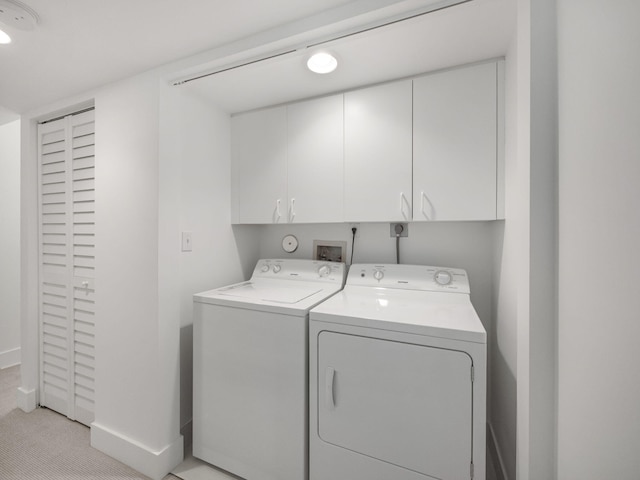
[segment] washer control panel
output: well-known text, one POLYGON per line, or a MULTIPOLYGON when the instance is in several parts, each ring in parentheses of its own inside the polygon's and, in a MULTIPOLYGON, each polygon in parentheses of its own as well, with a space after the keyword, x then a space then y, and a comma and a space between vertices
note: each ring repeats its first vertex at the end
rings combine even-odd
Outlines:
POLYGON ((343 283, 346 275, 345 263, 294 259, 262 259, 257 262, 251 279, 258 278, 275 278, 291 280, 310 281, 316 281, 336 283, 343 283))
POLYGON ((437 291, 447 291, 455 293, 470 293, 467 273, 464 269, 430 266, 385 264, 354 264, 350 268, 346 284, 351 285, 414 290, 437 291))

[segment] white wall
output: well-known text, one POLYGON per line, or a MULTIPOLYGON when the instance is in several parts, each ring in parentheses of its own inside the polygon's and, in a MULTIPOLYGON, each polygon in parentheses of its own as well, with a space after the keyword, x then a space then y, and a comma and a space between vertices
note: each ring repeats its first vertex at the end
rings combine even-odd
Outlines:
POLYGON ((1 171, 0 180, 0 223, 1 227, 0 244, 0 369, 20 363, 20 206, 20 120, 0 125, 0 167, 1 171))
POLYGON ((637 353, 640 336, 640 213, 640 28, 640 3, 635 1, 558 0, 559 45, 559 122, 560 144, 559 193, 559 309, 558 344, 559 360, 558 425, 558 478, 590 480, 609 478, 628 480, 640 478, 640 364, 637 353))
POLYGON ((96 93, 96 384, 95 419, 91 431, 92 445, 154 478, 159 478, 182 459, 182 438, 179 434, 177 409, 179 328, 179 319, 160 319, 159 286, 159 82, 157 74, 149 73, 112 85, 96 93))
POLYGON ((230 117, 186 88, 161 85, 160 213, 160 317, 180 319, 180 386, 179 390, 180 426, 185 432, 185 441, 189 442, 190 423, 192 415, 192 294, 243 280, 252 272, 257 251, 256 227, 250 226, 232 228, 230 222, 230 117), (192 232, 192 252, 181 252, 181 232, 192 232))

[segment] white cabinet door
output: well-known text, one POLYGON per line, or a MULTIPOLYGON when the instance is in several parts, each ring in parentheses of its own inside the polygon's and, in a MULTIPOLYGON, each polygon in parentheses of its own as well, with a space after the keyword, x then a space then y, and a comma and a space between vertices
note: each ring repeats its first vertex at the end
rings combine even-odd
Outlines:
POLYGON ((288 221, 294 223, 343 222, 343 94, 292 104, 287 107, 288 180, 288 221))
POLYGON ((412 157, 412 86, 410 80, 406 80, 345 93, 345 221, 406 221, 411 219, 412 157))
POLYGON ((287 170, 286 107, 281 106, 238 115, 232 117, 231 126, 232 135, 233 201, 236 207, 233 220, 238 223, 285 223, 287 219, 287 170))
POLYGON ((444 220, 496 220, 497 130, 497 63, 489 63, 428 75, 414 79, 413 172, 413 221, 444 220))

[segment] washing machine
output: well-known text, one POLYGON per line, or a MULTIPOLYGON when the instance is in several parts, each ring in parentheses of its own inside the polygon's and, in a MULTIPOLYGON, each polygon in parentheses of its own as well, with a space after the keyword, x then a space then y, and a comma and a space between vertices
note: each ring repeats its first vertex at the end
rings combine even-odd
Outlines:
POLYGON ((266 259, 258 261, 250 280, 194 295, 193 394, 193 456, 247 480, 300 480, 308 478, 308 316, 310 309, 342 289, 345 278, 345 264, 287 259, 266 259))
POLYGON ((471 302, 468 278, 463 269, 408 265, 352 265, 343 290, 310 311, 310 480, 441 480, 485 479, 486 363, 486 332, 471 302))

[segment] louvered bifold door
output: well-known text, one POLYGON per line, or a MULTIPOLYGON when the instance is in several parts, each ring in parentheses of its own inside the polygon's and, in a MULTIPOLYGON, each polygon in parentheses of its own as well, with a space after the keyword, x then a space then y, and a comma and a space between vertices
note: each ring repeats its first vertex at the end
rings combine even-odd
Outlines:
POLYGON ((40 279, 41 384, 40 404, 86 424, 93 421, 94 399, 94 347, 95 343, 94 302, 95 259, 94 138, 94 111, 88 111, 39 125, 40 247, 40 279))

